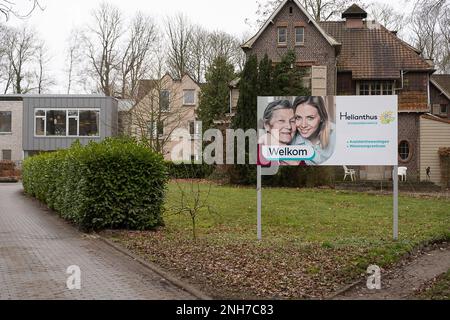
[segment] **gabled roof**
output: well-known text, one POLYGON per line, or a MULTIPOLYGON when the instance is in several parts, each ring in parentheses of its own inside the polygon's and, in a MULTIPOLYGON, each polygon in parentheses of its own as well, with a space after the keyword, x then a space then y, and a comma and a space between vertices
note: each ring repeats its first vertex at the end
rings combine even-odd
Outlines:
POLYGON ((283 0, 277 8, 267 20, 255 36, 254 36, 241 46, 244 49, 251 49, 253 45, 256 41, 266 29, 274 19, 287 3, 287 2, 291 1, 305 14, 308 19, 310 23, 312 23, 327 41, 331 46, 338 46, 341 44, 323 30, 323 29, 307 11, 301 4, 298 0, 283 0))
POLYGON ((367 12, 365 11, 357 5, 356 4, 352 4, 347 10, 342 13, 342 18, 360 18, 362 19, 367 18, 367 12))
POLYGON ((321 27, 338 41, 342 43, 341 51, 337 62, 338 72, 351 71, 353 79, 399 79, 402 70, 421 71, 432 73, 436 70, 412 48, 387 29, 381 25, 369 26, 368 22, 364 22, 364 28, 347 28, 344 21, 334 21, 332 22, 320 22, 321 27))
POLYGON ((450 119, 448 119, 442 118, 432 114, 428 113, 423 115, 420 117, 426 119, 430 120, 444 123, 449 124, 450 124, 450 119))
POLYGON ((440 91, 450 100, 450 74, 436 74, 431 76, 431 83, 440 91))

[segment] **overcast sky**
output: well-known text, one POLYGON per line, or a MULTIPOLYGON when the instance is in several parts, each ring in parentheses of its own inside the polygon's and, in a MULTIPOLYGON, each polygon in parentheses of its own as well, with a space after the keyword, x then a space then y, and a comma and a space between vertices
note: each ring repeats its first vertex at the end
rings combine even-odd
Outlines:
MULTIPOLYGON (((154 17, 158 24, 165 17, 181 12, 187 15, 193 22, 201 25, 210 30, 222 30, 240 37, 245 32, 251 31, 244 19, 248 18, 254 20, 257 7, 256 0, 157 0, 107 0, 121 9, 126 16, 132 16, 137 9, 154 17)), ((52 56, 51 71, 57 82, 60 86, 54 88, 53 93, 64 93, 64 82, 63 73, 65 57, 66 40, 73 28, 83 26, 89 21, 92 10, 98 7, 102 0, 39 0, 45 10, 35 10, 30 18, 26 19, 27 23, 38 30, 41 38, 45 40, 52 56)), ((24 22, 13 17, 6 24, 11 25, 17 25, 24 22)), ((390 3, 401 9, 400 3, 384 0, 379 0, 378 2, 390 3)), ((16 0, 20 3, 29 4, 28 0, 16 0)), ((22 12, 26 11, 25 6, 22 12)))

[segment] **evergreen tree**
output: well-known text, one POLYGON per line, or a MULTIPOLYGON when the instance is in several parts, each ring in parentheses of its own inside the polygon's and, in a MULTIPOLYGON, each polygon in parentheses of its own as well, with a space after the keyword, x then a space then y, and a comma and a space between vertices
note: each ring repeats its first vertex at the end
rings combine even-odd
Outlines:
POLYGON ((272 94, 272 74, 273 70, 272 65, 272 61, 269 59, 267 54, 265 54, 264 58, 260 61, 259 68, 258 82, 259 86, 258 95, 261 96, 271 96, 272 94))
MULTIPOLYGON (((236 115, 233 119, 232 126, 233 129, 242 129, 245 131, 249 129, 257 129, 257 99, 259 86, 258 81, 258 63, 256 55, 252 55, 248 59, 242 72, 239 84, 239 99, 237 105, 236 115)), ((246 152, 246 165, 234 165, 230 172, 230 179, 232 183, 243 184, 254 184, 256 180, 256 165, 249 165, 249 154, 250 146, 247 144, 245 148, 246 152)), ((235 145, 235 155, 237 150, 235 145)))
POLYGON ((305 75, 304 71, 300 68, 296 66, 296 57, 294 51, 290 50, 287 54, 283 56, 281 62, 275 66, 273 73, 273 96, 293 96, 310 95, 309 90, 305 89, 303 85, 303 79, 305 75))
POLYGON ((258 83, 258 64, 256 55, 251 55, 248 59, 242 72, 239 84, 239 97, 236 114, 233 120, 232 127, 234 129, 243 129, 244 131, 250 129, 257 129, 257 109, 258 83))
POLYGON ((233 65, 228 62, 226 58, 218 56, 213 62, 208 69, 206 75, 206 84, 202 87, 202 91, 200 98, 199 108, 197 112, 198 117, 202 122, 204 131, 212 127, 213 125, 213 121, 223 119, 226 113, 229 112, 229 82, 233 80, 235 76, 233 65))

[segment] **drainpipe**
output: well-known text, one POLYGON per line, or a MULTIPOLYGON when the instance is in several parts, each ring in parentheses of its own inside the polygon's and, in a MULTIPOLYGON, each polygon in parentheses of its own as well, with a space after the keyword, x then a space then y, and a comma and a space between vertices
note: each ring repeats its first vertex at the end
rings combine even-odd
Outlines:
POLYGON ((432 113, 431 99, 430 92, 430 83, 431 79, 430 74, 428 74, 427 89, 427 98, 428 96, 427 100, 428 104, 429 112, 432 113))
POLYGON ((403 90, 404 88, 404 74, 407 73, 403 70, 399 71, 401 72, 401 86, 400 88, 396 88, 394 89, 395 91, 399 90, 403 90))

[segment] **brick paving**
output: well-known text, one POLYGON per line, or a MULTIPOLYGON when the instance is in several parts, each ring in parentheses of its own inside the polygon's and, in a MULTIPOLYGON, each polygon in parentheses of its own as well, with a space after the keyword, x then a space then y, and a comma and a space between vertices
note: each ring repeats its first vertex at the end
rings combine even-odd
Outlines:
POLYGON ((0 184, 0 299, 74 299, 104 300, 108 299, 121 300, 135 299, 140 300, 195 299, 192 295, 175 286, 147 268, 92 236, 78 232, 75 228, 55 215, 40 203, 24 195, 21 184, 0 184), (70 275, 66 273, 67 267, 77 265, 81 270, 81 290, 68 290, 66 283, 67 279, 70 275))

